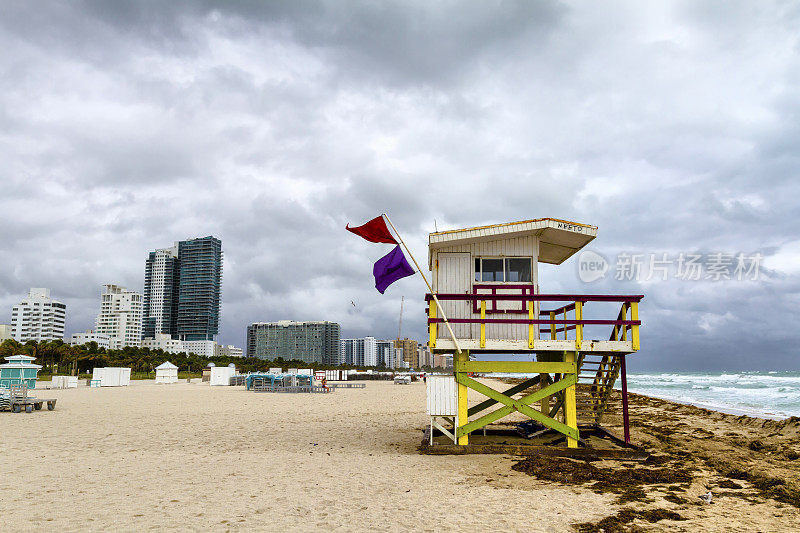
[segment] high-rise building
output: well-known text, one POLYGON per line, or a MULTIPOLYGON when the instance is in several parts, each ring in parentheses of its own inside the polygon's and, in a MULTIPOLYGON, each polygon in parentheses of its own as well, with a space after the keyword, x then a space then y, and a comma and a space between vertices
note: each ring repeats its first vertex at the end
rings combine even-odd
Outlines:
POLYGON ((420 368, 425 367, 433 367, 433 356, 431 352, 426 344, 418 344, 417 350, 418 352, 418 360, 420 368))
POLYGON ((397 351, 394 346, 394 341, 390 340, 376 340, 377 366, 383 366, 391 369, 396 367, 396 355, 397 351))
POLYGON ((123 287, 112 284, 106 284, 101 295, 101 304, 100 311, 97 317, 95 333, 109 336, 109 348, 114 349, 120 349, 126 346, 140 347, 141 343, 143 297, 141 293, 129 290, 123 287))
POLYGON ((12 329, 11 325, 6 325, 0 324, 0 343, 4 342, 4 341, 9 339, 13 339, 12 333, 12 329))
POLYGON ((377 344, 374 337, 364 337, 366 338, 348 339, 342 339, 340 342, 340 347, 339 364, 358 366, 378 366, 377 351, 377 344))
POLYGON ((285 360, 299 360, 310 363, 317 363, 327 365, 335 365, 339 364, 340 340, 340 324, 325 321, 313 322, 295 322, 286 320, 272 323, 253 323, 247 327, 247 357, 254 357, 262 359, 275 359, 279 357, 285 360))
POLYGON ((222 275, 222 258, 221 241, 211 236, 179 242, 178 257, 180 263, 179 272, 179 294, 177 324, 177 334, 180 339, 188 341, 215 340, 219 329, 220 290, 222 275))
POLYGON ((28 297, 12 309, 12 322, 11 326, 13 338, 19 342, 24 343, 30 340, 45 341, 60 339, 64 337, 66 305, 50 298, 50 290, 46 288, 31 288, 28 297))
POLYGON ((395 347, 403 350, 403 361, 407 363, 410 368, 419 368, 419 356, 417 348, 418 344, 416 340, 409 339, 397 339, 394 341, 395 347))
POLYGON ((146 262, 144 288, 143 313, 143 338, 155 338, 157 334, 177 335, 177 328, 179 275, 178 248, 177 243, 174 247, 151 251, 146 262))
POLYGON ((211 236, 177 242, 173 247, 156 250, 149 253, 145 269, 144 316, 143 337, 153 339, 159 334, 167 334, 174 338, 186 341, 214 341, 219 331, 220 292, 222 276, 222 258, 221 241, 211 236))

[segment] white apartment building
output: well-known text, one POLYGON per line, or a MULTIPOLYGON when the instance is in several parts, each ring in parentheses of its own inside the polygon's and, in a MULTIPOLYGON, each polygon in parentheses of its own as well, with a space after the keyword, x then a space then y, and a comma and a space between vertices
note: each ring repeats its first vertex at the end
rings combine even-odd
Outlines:
POLYGON ((141 344, 143 297, 141 293, 129 290, 123 287, 112 284, 106 284, 101 295, 101 306, 99 315, 97 316, 95 332, 109 336, 111 349, 120 349, 126 346, 134 346, 138 348, 141 344))
POLYGON ((73 333, 68 341, 70 345, 77 346, 86 344, 90 342, 95 342, 100 347, 108 349, 110 346, 110 339, 108 335, 96 333, 94 330, 88 330, 82 333, 73 333))
POLYGON ((158 333, 153 337, 147 337, 142 340, 142 347, 151 349, 152 350, 160 349, 168 353, 178 353, 186 351, 183 342, 177 339, 173 339, 169 334, 158 333))
POLYGON ((243 350, 232 345, 221 345, 214 341, 184 341, 177 339, 173 339, 169 334, 156 334, 155 337, 147 337, 142 340, 142 347, 153 350, 160 349, 168 353, 192 353, 204 357, 220 356, 243 357, 243 350))
POLYGON ((12 333, 12 329, 11 325, 6 325, 0 324, 0 343, 4 342, 4 341, 9 339, 13 339, 12 333))
POLYGON ((199 340, 197 341, 181 341, 183 345, 183 351, 187 353, 193 353, 199 356, 208 358, 221 355, 219 350, 220 346, 215 341, 209 340, 199 340))
POLYGON ((219 345, 220 355, 224 356, 233 357, 243 357, 243 348, 238 348, 233 345, 219 345))
POLYGON ((359 366, 378 366, 377 351, 377 345, 375 337, 364 337, 366 338, 348 339, 344 339, 340 340, 340 353, 339 364, 359 366))
POLYGON ((46 288, 31 288, 28 297, 12 308, 12 315, 11 334, 14 339, 22 343, 32 340, 41 341, 48 341, 64 338, 66 305, 50 298, 50 290, 46 288))

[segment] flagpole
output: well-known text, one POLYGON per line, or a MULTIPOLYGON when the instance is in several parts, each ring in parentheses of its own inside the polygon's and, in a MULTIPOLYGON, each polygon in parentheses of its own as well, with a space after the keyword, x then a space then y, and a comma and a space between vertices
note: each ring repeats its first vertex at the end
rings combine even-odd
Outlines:
POLYGON ((431 286, 419 265, 403 240, 401 236, 387 215, 384 213, 382 215, 390 225, 416 266, 419 272, 426 284, 429 290, 445 324, 454 343, 457 353, 460 355, 462 351, 451 326, 439 301, 435 292, 433 291, 431 286))

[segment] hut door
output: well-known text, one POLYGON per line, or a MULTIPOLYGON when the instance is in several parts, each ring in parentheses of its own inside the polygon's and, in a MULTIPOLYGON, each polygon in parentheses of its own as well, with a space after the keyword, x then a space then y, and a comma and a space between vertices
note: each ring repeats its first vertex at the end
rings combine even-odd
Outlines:
MULTIPOLYGON (((437 288, 440 293, 461 294, 471 293, 473 272, 470 253, 440 252, 438 256, 438 283, 437 288)), ((440 301, 448 319, 453 318, 471 318, 470 301, 440 301)), ((457 338, 470 338, 470 324, 451 324, 457 338)), ((443 324, 439 329, 439 338, 449 338, 449 333, 443 324)))

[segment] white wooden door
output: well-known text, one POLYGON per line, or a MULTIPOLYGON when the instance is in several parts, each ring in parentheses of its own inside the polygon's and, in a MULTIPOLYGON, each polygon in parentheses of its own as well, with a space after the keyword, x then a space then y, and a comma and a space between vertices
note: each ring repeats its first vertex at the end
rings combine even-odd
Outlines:
MULTIPOLYGON (((474 274, 471 262, 471 254, 459 252, 439 252, 438 257, 438 292, 445 294, 469 294, 472 289, 472 279, 474 274)), ((448 319, 455 318, 471 318, 471 301, 440 301, 448 319)), ((452 324, 453 330, 457 338, 471 338, 470 324, 452 324)), ((445 324, 440 324, 438 331, 438 338, 450 338, 449 333, 445 324)))

